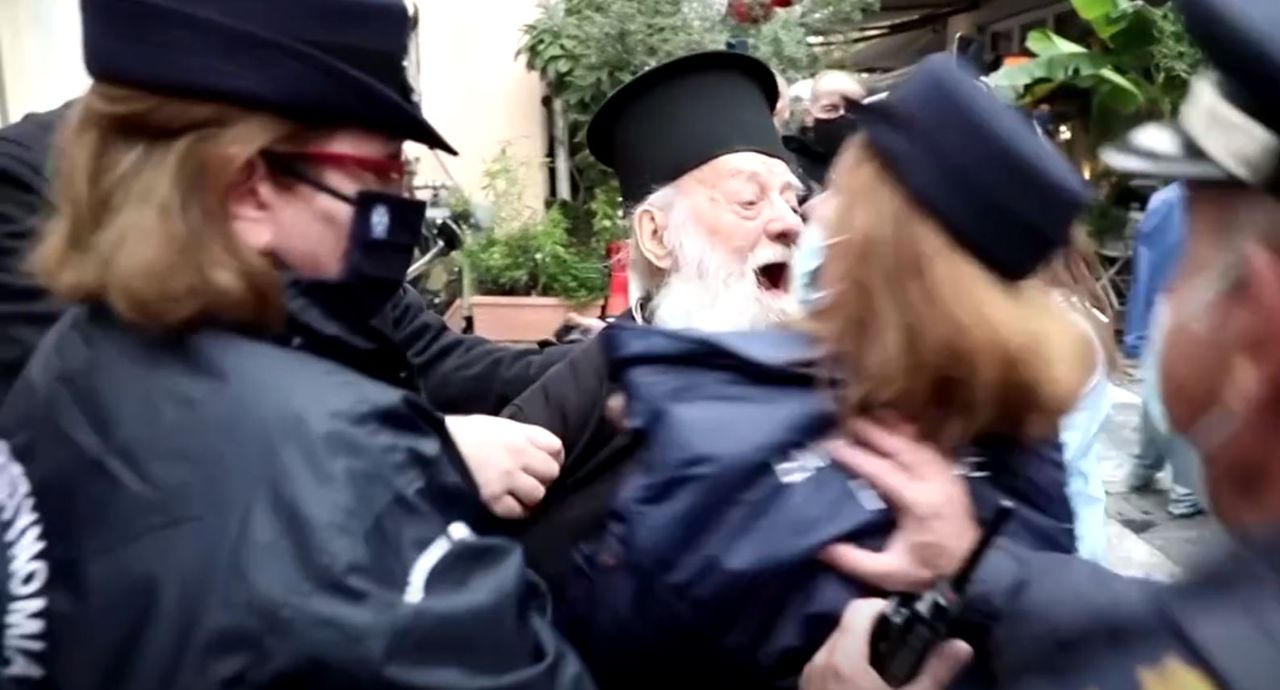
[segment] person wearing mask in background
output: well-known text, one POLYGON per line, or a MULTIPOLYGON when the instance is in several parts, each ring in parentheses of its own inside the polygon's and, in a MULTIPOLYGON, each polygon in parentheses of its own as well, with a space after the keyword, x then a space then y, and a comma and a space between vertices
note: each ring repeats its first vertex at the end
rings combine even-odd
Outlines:
MULTIPOLYGON (((1175 175, 1188 181, 1188 246, 1168 292, 1168 315, 1157 376, 1171 425, 1201 452, 1211 508, 1229 532, 1230 540, 1174 585, 1127 578, 1093 565, 1000 542, 980 562, 964 606, 968 617, 993 627, 993 648, 1002 668, 1000 687, 1015 690, 1094 688, 1101 690, 1267 690, 1280 678, 1280 471, 1280 186, 1280 8, 1273 0, 1175 0, 1191 36, 1211 67, 1194 78, 1175 123, 1146 123, 1103 152, 1103 159, 1118 172, 1147 176, 1175 175)), ((972 549, 974 524, 971 509, 937 455, 917 448, 860 462, 902 516, 895 539, 911 546, 878 558, 883 570, 870 580, 887 584, 923 570, 934 577, 949 577, 955 570, 931 567, 972 549)), ((833 546, 828 561, 838 564, 868 556, 848 544, 833 546)), ((832 684, 823 690, 862 690, 861 686, 832 684)))
POLYGON ((808 185, 815 189, 826 187, 828 171, 836 154, 845 140, 857 131, 857 120, 851 111, 855 105, 866 98, 866 90, 853 74, 838 70, 826 70, 814 77, 802 128, 797 134, 783 137, 784 144, 793 156, 808 185))
POLYGON ((443 420, 415 395, 275 341, 286 322, 285 274, 317 287, 343 305, 376 308, 398 290, 420 232, 426 204, 404 196, 403 140, 452 151, 418 111, 403 67, 410 31, 408 10, 401 0, 332 0, 264 5, 256 0, 85 0, 82 7, 86 67, 94 82, 61 129, 51 217, 31 257, 36 275, 53 296, 73 304, 41 342, 0 410, 0 490, 8 549, 6 679, 16 687, 101 688, 590 688, 577 657, 551 628, 543 586, 525 570, 518 545, 471 532, 485 511, 443 420))
MULTIPOLYGON (((632 311, 617 320, 666 328, 723 331, 768 327, 799 316, 799 306, 790 292, 789 264, 802 223, 798 209, 800 185, 789 165, 770 115, 778 99, 776 77, 767 65, 752 56, 730 52, 705 52, 681 57, 641 74, 616 91, 596 113, 587 132, 591 154, 617 173, 631 222, 631 294, 636 298, 632 311)), ((510 406, 503 416, 546 428, 564 440, 567 461, 542 506, 529 520, 508 526, 523 542, 532 567, 554 586, 569 563, 571 546, 602 526, 616 485, 631 456, 631 436, 620 432, 606 414, 611 387, 603 344, 598 338, 558 366, 510 406)))
MULTIPOLYGON (((783 328, 724 334, 615 325, 601 334, 614 376, 626 394, 626 420, 638 440, 606 524, 576 549, 557 609, 557 620, 604 687, 788 687, 836 626, 849 599, 869 590, 864 581, 846 579, 817 562, 818 551, 837 538, 879 545, 895 518, 860 481, 830 464, 827 441, 851 426, 858 441, 876 448, 887 431, 865 419, 887 419, 955 452, 985 514, 1006 498, 1020 504, 1008 533, 1030 548, 1075 552, 1064 471, 1057 449, 1057 421, 1074 403, 1095 367, 1093 348, 1070 312, 1043 284, 1025 279, 1067 242, 1071 225, 1088 200, 1087 187, 1069 161, 1035 134, 1029 121, 976 86, 976 75, 958 68, 950 55, 927 58, 891 96, 860 110, 864 130, 836 161, 835 211, 827 217, 826 259, 806 301, 814 306, 806 318, 783 328)), ((982 687, 981 669, 961 687, 982 687)))
MULTIPOLYGON (((276 339, 294 348, 344 364, 372 378, 423 394, 436 410, 446 415, 450 430, 495 513, 513 516, 523 513, 538 493, 526 478, 549 482, 554 473, 530 473, 529 469, 563 460, 560 441, 544 430, 496 417, 506 405, 574 349, 569 347, 539 349, 507 347, 451 331, 410 286, 400 286, 385 307, 377 310, 332 294, 321 285, 291 279, 287 292, 288 324, 276 339)), ((37 344, 66 308, 55 301, 22 264, 34 243, 38 226, 48 214, 49 172, 54 133, 75 102, 58 109, 33 115, 0 130, 0 401, 19 374, 37 344)), ((402 281, 390 281, 393 290, 402 281)))

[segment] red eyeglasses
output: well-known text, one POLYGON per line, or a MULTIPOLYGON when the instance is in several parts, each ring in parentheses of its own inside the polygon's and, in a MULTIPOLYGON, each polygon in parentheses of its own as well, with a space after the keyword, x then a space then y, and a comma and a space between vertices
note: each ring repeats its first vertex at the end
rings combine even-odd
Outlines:
POLYGON ((332 151, 318 150, 285 151, 271 150, 264 153, 271 157, 324 167, 349 168, 373 175, 389 183, 399 184, 412 179, 414 174, 412 163, 404 158, 379 158, 332 151))

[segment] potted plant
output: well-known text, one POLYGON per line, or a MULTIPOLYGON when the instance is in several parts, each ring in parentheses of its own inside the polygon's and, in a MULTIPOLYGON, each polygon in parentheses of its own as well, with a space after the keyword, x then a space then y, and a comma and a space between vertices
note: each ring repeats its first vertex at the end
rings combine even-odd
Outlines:
MULTIPOLYGON (((505 147, 486 168, 484 188, 493 212, 486 229, 473 232, 462 252, 468 276, 475 290, 468 303, 475 333, 496 341, 522 343, 534 342, 550 337, 571 312, 599 317, 607 278, 604 238, 575 239, 570 232, 570 222, 561 206, 553 206, 543 212, 526 207, 521 199, 517 167, 505 147)), ((462 304, 455 304, 445 320, 459 322, 462 304)))

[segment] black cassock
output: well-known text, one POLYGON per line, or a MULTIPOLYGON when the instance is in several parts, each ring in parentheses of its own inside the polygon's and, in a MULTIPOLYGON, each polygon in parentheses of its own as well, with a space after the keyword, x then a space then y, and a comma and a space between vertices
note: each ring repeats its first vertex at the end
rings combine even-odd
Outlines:
MULTIPOLYGON (((603 337, 599 336, 579 346, 505 409, 500 416, 545 428, 561 438, 565 446, 565 462, 560 476, 549 489, 546 497, 530 517, 523 521, 502 523, 498 528, 522 541, 531 568, 545 579, 554 591, 565 572, 573 546, 599 532, 635 444, 632 435, 616 427, 606 416, 606 403, 614 388, 610 380, 608 358, 603 337)), ((616 323, 635 324, 635 319, 630 312, 617 318, 616 323)))

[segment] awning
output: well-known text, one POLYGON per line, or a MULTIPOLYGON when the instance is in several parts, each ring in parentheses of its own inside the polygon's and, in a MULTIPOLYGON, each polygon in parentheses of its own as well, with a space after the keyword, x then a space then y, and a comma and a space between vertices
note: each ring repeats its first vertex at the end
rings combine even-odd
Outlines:
POLYGON ((835 53, 829 61, 848 69, 861 72, 885 72, 899 70, 912 64, 928 54, 946 49, 945 23, 949 17, 971 11, 992 0, 881 0, 880 9, 867 15, 855 30, 810 39, 815 48, 835 53))

